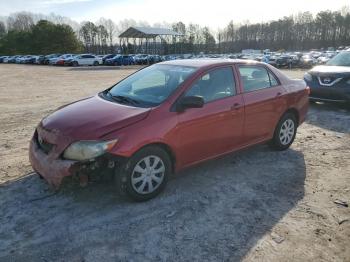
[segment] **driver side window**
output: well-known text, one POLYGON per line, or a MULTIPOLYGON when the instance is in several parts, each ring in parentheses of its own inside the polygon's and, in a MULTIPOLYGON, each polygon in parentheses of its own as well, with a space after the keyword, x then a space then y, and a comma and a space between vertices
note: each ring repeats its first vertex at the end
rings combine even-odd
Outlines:
POLYGON ((235 83, 233 75, 233 71, 231 67, 223 67, 225 68, 220 68, 212 70, 205 74, 195 81, 187 92, 186 92, 185 96, 199 96, 203 98, 206 103, 212 101, 223 98, 235 95, 236 94, 235 83))

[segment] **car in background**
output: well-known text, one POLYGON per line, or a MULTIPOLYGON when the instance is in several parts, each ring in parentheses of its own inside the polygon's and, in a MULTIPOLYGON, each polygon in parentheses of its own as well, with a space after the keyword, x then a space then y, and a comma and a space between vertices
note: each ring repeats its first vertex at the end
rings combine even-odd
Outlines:
POLYGON ((9 56, 0 56, 0 63, 4 63, 4 59, 6 61, 7 60, 9 56))
POLYGON ((195 60, 180 60, 158 63, 142 69, 96 95, 64 106, 43 119, 35 130, 30 143, 29 156, 30 162, 34 170, 51 185, 57 188, 65 177, 75 175, 83 179, 94 173, 106 172, 115 175, 116 191, 123 190, 134 200, 141 201, 153 198, 163 190, 171 174, 204 161, 265 142, 270 144, 275 150, 286 150, 293 142, 296 135, 298 126, 304 122, 308 108, 308 90, 303 80, 291 80, 277 69, 267 64, 251 61, 239 61, 223 59, 197 59, 195 60))
POLYGON ((74 58, 75 55, 71 54, 65 54, 63 55, 62 55, 58 57, 54 60, 51 60, 51 63, 54 65, 60 66, 64 66, 66 61, 74 58))
POLYGON ((113 66, 114 64, 115 66, 119 65, 119 61, 120 61, 122 56, 120 55, 116 55, 110 58, 105 59, 105 65, 113 66))
POLYGON ((303 55, 300 59, 300 66, 303 68, 309 68, 313 67, 316 63, 316 59, 310 54, 307 54, 303 55))
POLYGON ((305 72, 304 79, 305 81, 310 88, 310 100, 314 101, 337 102, 344 103, 350 106, 350 50, 348 51, 343 51, 338 54, 331 59, 324 65, 320 65, 315 67, 306 73, 305 72))
POLYGON ((24 59, 24 56, 20 55, 15 58, 15 63, 17 64, 21 64, 23 59, 24 59))
POLYGON ((133 65, 135 64, 134 57, 131 55, 122 55, 121 57, 120 64, 118 65, 122 65, 126 66, 129 65, 133 65))
POLYGON ((272 66, 277 67, 277 60, 278 56, 274 55, 272 55, 268 60, 268 62, 266 62, 272 66))
POLYGON ((74 57, 74 55, 72 54, 62 54, 64 55, 57 56, 50 59, 49 60, 49 64, 52 65, 62 65, 60 66, 64 65, 64 62, 66 59, 70 59, 74 57))
POLYGON ((105 65, 106 64, 106 60, 112 58, 116 56, 116 54, 106 54, 108 55, 104 55, 102 59, 102 64, 105 65))
POLYGON ((157 55, 149 55, 148 58, 148 63, 151 64, 158 63, 162 61, 162 60, 161 56, 157 55))
POLYGON ((134 57, 130 55, 117 55, 112 58, 106 59, 105 62, 106 65, 122 66, 123 65, 131 65, 135 64, 134 57))
POLYGON ((67 64, 69 65, 76 66, 98 66, 102 60, 98 59, 95 55, 89 54, 80 54, 82 55, 77 55, 72 57, 67 64))
POLYGON ((96 57, 99 63, 99 65, 103 65, 103 59, 104 55, 96 55, 96 57))
POLYGON ((36 56, 30 55, 26 55, 28 56, 24 56, 21 60, 20 63, 25 64, 34 64, 36 60, 36 56))
POLYGON ((8 56, 3 58, 3 63, 9 63, 9 61, 12 57, 13 56, 8 56))
POLYGON ((148 64, 148 55, 146 54, 138 54, 134 56, 134 60, 135 64, 141 65, 145 65, 148 64))
POLYGON ((43 60, 42 64, 43 64, 47 65, 50 64, 50 60, 54 58, 56 58, 62 55, 60 54, 49 54, 51 55, 46 55, 43 60))
POLYGON ((280 55, 282 56, 278 56, 275 61, 276 61, 276 66, 277 68, 286 67, 290 67, 292 62, 292 59, 290 55, 280 55))
POLYGON ((40 65, 44 64, 45 56, 43 55, 40 55, 36 56, 35 64, 39 64, 40 65))

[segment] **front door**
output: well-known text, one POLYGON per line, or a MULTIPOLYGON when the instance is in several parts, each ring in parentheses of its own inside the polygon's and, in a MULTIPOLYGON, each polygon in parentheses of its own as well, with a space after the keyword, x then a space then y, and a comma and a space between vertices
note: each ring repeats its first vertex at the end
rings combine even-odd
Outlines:
POLYGON ((187 96, 202 96, 206 104, 201 108, 194 108, 188 109, 178 115, 178 130, 179 144, 178 146, 179 150, 178 159, 181 163, 181 165, 186 166, 221 154, 229 151, 236 146, 240 146, 243 129, 244 115, 244 108, 242 95, 236 93, 236 85, 233 73, 233 68, 230 66, 213 69, 205 73, 191 85, 184 95, 187 96))

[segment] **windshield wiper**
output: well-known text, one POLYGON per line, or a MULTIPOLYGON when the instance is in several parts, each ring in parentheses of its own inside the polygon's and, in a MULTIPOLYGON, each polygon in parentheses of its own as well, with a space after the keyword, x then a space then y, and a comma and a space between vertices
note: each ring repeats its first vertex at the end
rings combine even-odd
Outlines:
POLYGON ((120 103, 125 103, 135 105, 140 104, 140 102, 132 98, 120 95, 114 95, 110 92, 108 91, 109 96, 114 100, 120 103))

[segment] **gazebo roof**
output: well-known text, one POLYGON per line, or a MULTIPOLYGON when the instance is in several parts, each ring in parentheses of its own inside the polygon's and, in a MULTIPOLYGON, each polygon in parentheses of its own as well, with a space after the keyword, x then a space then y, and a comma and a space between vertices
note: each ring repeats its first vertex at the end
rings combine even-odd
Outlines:
POLYGON ((165 28, 144 27, 129 27, 129 28, 118 36, 121 38, 153 38, 157 36, 164 35, 178 36, 182 36, 183 34, 177 32, 171 29, 165 28))

